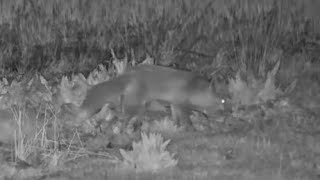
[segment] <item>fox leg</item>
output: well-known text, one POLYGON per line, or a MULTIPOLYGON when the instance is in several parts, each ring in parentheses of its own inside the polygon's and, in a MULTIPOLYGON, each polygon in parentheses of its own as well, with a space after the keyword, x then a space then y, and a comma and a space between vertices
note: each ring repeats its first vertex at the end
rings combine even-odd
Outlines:
POLYGON ((128 108, 127 114, 128 112, 129 114, 129 115, 125 124, 126 124, 125 126, 127 130, 127 133, 131 134, 140 130, 143 123, 143 115, 144 115, 146 111, 145 105, 144 103, 142 104, 130 105, 128 108))
POLYGON ((185 127, 187 129, 185 130, 195 131, 195 129, 192 123, 188 113, 185 110, 181 105, 173 104, 171 104, 170 109, 171 107, 172 118, 175 123, 179 126, 185 127))
POLYGON ((146 111, 146 103, 143 99, 142 96, 144 95, 139 91, 138 90, 140 89, 131 89, 130 93, 128 93, 122 96, 120 99, 122 105, 121 106, 122 111, 123 111, 127 118, 125 120, 126 127, 128 127, 127 129, 133 132, 134 132, 140 128, 142 124, 143 120, 142 121, 143 115, 146 111))
POLYGON ((182 113, 180 108, 179 107, 179 106, 172 104, 170 106, 171 111, 172 119, 179 127, 180 125, 180 121, 182 113))
POLYGON ((146 112, 147 111, 147 107, 150 105, 150 101, 143 101, 141 104, 137 105, 136 110, 134 117, 135 118, 137 119, 137 123, 135 124, 142 124, 143 120, 142 121, 143 116, 146 112))
POLYGON ((125 109, 124 100, 124 95, 122 95, 124 94, 120 95, 119 99, 120 103, 120 109, 121 113, 125 113, 125 109))

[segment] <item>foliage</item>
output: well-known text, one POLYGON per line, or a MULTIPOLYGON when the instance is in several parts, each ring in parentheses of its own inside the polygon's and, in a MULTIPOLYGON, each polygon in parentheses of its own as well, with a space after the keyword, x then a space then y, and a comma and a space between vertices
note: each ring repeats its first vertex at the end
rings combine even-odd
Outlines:
POLYGON ((101 63, 108 66, 118 59, 126 59, 126 61, 135 63, 140 62, 147 56, 151 56, 155 64, 172 65, 197 71, 209 71, 203 69, 210 65, 209 74, 217 70, 224 76, 233 76, 240 69, 245 72, 249 70, 256 75, 263 76, 281 57, 293 54, 299 51, 311 51, 299 44, 306 42, 308 46, 316 46, 312 39, 316 36, 317 28, 317 14, 310 13, 311 4, 297 0, 296 4, 287 0, 258 2, 253 0, 231 1, 223 2, 211 0, 196 2, 189 0, 176 1, 166 0, 162 1, 152 0, 133 1, 99 0, 78 0, 67 2, 59 0, 44 2, 33 0, 13 0, 1 2, 0 21, 1 40, 0 47, 0 61, 2 68, 0 72, 14 76, 13 72, 25 73, 30 70, 41 71, 46 77, 61 73, 88 72, 101 63))
POLYGON ((275 66, 272 71, 268 72, 267 78, 264 83, 262 80, 257 80, 251 76, 248 78, 248 82, 243 81, 240 76, 240 72, 237 73, 236 78, 236 79, 231 80, 229 84, 229 91, 231 92, 232 96, 233 104, 236 105, 247 105, 258 104, 262 102, 265 102, 269 100, 273 100, 277 98, 278 96, 282 94, 282 91, 276 87, 275 82, 275 77, 280 65, 280 61, 278 61, 278 62, 275 66))
MULTIPOLYGON (((143 63, 162 65, 199 72, 208 78, 229 82, 228 90, 232 93, 232 106, 238 107, 230 117, 216 117, 215 121, 203 120, 210 131, 227 133, 209 138, 204 135, 199 138, 193 134, 186 136, 167 118, 151 123, 143 121, 148 132, 174 133, 174 142, 182 136, 187 139, 176 146, 180 162, 192 172, 181 172, 194 177, 208 178, 202 168, 207 165, 210 173, 236 176, 245 170, 249 177, 243 179, 253 179, 252 172, 261 173, 260 169, 271 170, 275 174, 277 167, 280 178, 283 174, 297 174, 306 168, 306 172, 313 172, 317 166, 316 154, 319 150, 318 141, 315 136, 319 131, 319 62, 319 19, 317 1, 307 0, 274 0, 266 1, 246 0, 232 1, 210 0, 197 1, 191 0, 138 0, 75 0, 71 1, 53 0, 48 1, 30 0, 0 0, 0 133, 1 141, 12 140, 17 133, 15 157, 37 165, 46 162, 50 169, 55 169, 67 161, 83 156, 89 157, 98 156, 96 152, 89 152, 85 143, 92 140, 81 129, 74 132, 63 124, 69 118, 74 122, 73 116, 64 111, 66 102, 79 106, 91 86, 107 80, 124 72, 127 66, 143 63), (227 144, 226 137, 236 139, 236 131, 244 132, 234 146, 227 144), (241 153, 235 147, 242 144, 244 149, 241 153), (249 141, 257 146, 248 146, 249 141), (228 133, 231 128, 232 133, 230 137, 228 133), (287 96, 284 101, 281 96, 287 96)), ((133 151, 120 150, 123 157, 121 165, 128 169, 157 172, 164 168, 176 166, 178 161, 165 149, 170 141, 164 141, 159 134, 147 135, 143 133, 141 142, 133 143, 133 151)), ((106 128, 99 126, 100 130, 108 129, 120 143, 133 141, 124 131, 127 127, 122 116, 113 114, 107 104, 96 116, 104 121, 97 123, 94 127, 107 124, 106 128)), ((99 146, 108 147, 102 143, 111 141, 108 135, 109 131, 103 131, 102 141, 98 141, 99 146)), ((103 148, 105 159, 118 159, 103 148)), ((9 171, 2 165, 4 172, 11 175, 22 170, 9 171)), ((37 179, 51 176, 46 174, 37 178, 29 175, 29 179, 37 179)), ((99 164, 105 173, 106 168, 99 164)))
POLYGON ((166 117, 159 120, 154 120, 153 123, 144 126, 147 126, 142 128, 142 129, 147 132, 151 132, 165 134, 169 134, 176 133, 182 130, 182 129, 177 126, 169 117, 166 117))
POLYGON ((142 138, 141 142, 133 142, 133 151, 126 151, 120 148, 120 152, 123 158, 122 166, 125 168, 134 169, 138 172, 147 171, 153 172, 157 172, 162 170, 166 168, 173 167, 177 165, 178 161, 173 159, 173 155, 168 152, 165 149, 171 140, 164 141, 160 134, 155 134, 151 133, 149 136, 145 133, 141 133, 142 138))

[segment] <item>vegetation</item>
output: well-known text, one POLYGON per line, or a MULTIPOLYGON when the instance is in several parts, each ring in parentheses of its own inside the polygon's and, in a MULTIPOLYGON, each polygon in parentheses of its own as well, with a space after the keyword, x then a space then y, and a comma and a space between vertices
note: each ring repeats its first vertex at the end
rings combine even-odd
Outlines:
MULTIPOLYGON (((131 1, 127 0, 120 1, 114 0, 103 1, 99 0, 92 1, 86 0, 65 1, 55 0, 49 2, 33 0, 19 0, 7 1, 3 0, 1 4, 0 20, 1 38, 1 55, 2 75, 14 71, 25 73, 30 70, 35 70, 48 73, 60 73, 91 70, 99 63, 109 64, 111 57, 110 48, 115 49, 117 56, 122 57, 126 54, 133 60, 140 61, 148 54, 156 59, 157 64, 176 65, 182 68, 192 69, 194 62, 200 68, 211 64, 211 68, 228 71, 224 74, 236 73, 240 67, 245 73, 249 70, 263 76, 279 58, 291 56, 299 52, 308 52, 313 44, 317 30, 317 23, 304 15, 302 3, 283 0, 279 1, 261 1, 246 0, 234 2, 205 0, 200 3, 192 0, 166 0, 162 1, 150 0, 131 1)), ((318 18, 314 14, 313 18, 318 18)))
MULTIPOLYGON (((137 179, 154 177, 154 172, 135 172, 134 169, 157 171, 163 167, 175 166, 173 172, 166 170, 157 174, 155 179, 183 179, 192 177, 196 179, 307 179, 318 178, 320 174, 319 144, 320 116, 320 62, 319 58, 320 16, 318 12, 320 5, 316 0, 240 0, 236 1, 230 0, 81 0, 66 1, 60 0, 0 0, 0 105, 0 141, 12 141, 14 133, 15 146, 0 150, 0 162, 14 161, 18 165, 14 168, 8 163, 0 163, 0 179, 5 178, 23 179, 28 178, 50 179, 60 177, 67 179, 91 178, 96 179, 137 179), (116 116, 108 111, 98 114, 105 120, 100 127, 104 133, 97 133, 95 129, 96 124, 88 124, 80 130, 69 128, 74 122, 65 111, 71 109, 62 105, 60 101, 69 99, 74 91, 73 83, 65 75, 83 73, 88 84, 96 84, 122 72, 127 65, 137 64, 143 61, 201 73, 210 79, 229 84, 220 89, 231 94, 230 108, 233 112, 226 115, 217 115, 214 121, 205 119, 201 114, 194 113, 192 121, 198 131, 194 133, 184 132, 167 118, 157 121, 155 117, 150 118, 154 123, 145 120, 144 127, 151 135, 143 134, 142 140, 134 144, 133 151, 119 149, 135 140, 141 140, 140 133, 127 132, 121 121, 109 120, 116 116), (25 121, 35 120, 30 127, 24 125, 25 121), (19 160, 32 165, 25 169, 19 160), (114 149, 104 149, 112 141, 114 149), (15 158, 8 154, 15 150, 15 158), (123 166, 127 166, 126 170, 118 170, 123 166), (157 163, 149 164, 152 159, 157 163), (162 136, 151 133, 159 132, 162 136), (27 119, 25 114, 31 114, 27 119)), ((83 95, 76 94, 79 102, 83 95)))

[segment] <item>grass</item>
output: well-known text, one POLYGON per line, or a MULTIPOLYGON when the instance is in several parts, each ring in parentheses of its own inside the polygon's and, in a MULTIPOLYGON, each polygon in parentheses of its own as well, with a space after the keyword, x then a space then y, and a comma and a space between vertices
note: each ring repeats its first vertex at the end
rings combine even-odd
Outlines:
POLYGON ((207 64, 211 64, 213 68, 233 73, 240 68, 245 72, 250 70, 261 76, 265 76, 266 71, 280 58, 300 48, 299 44, 311 37, 317 30, 311 25, 317 21, 306 20, 302 6, 285 0, 272 2, 266 1, 259 3, 249 0, 244 0, 240 2, 223 2, 207 0, 200 3, 189 0, 173 1, 169 0, 161 1, 124 1, 120 2, 112 0, 104 1, 73 1, 67 2, 56 0, 48 2, 15 0, 2 2, 1 20, 2 40, 2 67, 23 73, 29 70, 35 70, 52 73, 57 66, 62 73, 91 70, 99 63, 110 64, 113 55, 109 48, 115 49, 116 55, 122 58, 126 53, 133 60, 140 61, 148 54, 152 56, 158 64, 176 64, 183 68, 191 68, 192 63, 196 63, 200 70, 207 64))
MULTIPOLYGON (((0 167, 6 175, 0 174, 0 178, 11 178, 22 179, 27 178, 56 179, 84 179, 88 178, 103 179, 109 178, 114 179, 177 179, 310 179, 319 177, 319 164, 318 155, 320 151, 318 138, 319 100, 319 56, 319 16, 317 12, 317 2, 298 0, 263 1, 247 0, 236 1, 210 0, 195 1, 191 0, 76 0, 72 1, 52 0, 48 1, 28 0, 0 0, 0 75, 7 78, 10 83, 4 83, 1 79, 1 92, 10 92, 12 104, 22 101, 31 102, 32 110, 39 110, 33 118, 37 123, 36 136, 26 141, 23 136, 23 123, 26 112, 20 109, 14 113, 14 119, 17 123, 19 132, 15 148, 16 158, 30 163, 34 167, 23 169, 10 166, 1 154, 0 160, 6 163, 0 167), (59 82, 62 76, 81 72, 86 76, 99 64, 120 73, 126 65, 139 63, 146 59, 145 63, 153 62, 157 64, 199 72, 210 79, 229 82, 228 91, 237 90, 233 92, 234 100, 242 101, 233 114, 221 120, 207 122, 206 126, 211 126, 212 132, 181 132, 173 125, 165 121, 155 122, 152 127, 146 128, 176 133, 161 141, 171 140, 167 151, 175 155, 178 165, 171 170, 155 173, 148 172, 138 173, 133 171, 119 172, 113 164, 122 160, 119 153, 103 146, 114 140, 107 134, 100 134, 101 138, 93 138, 96 130, 91 126, 86 128, 87 132, 69 130, 64 123, 70 118, 62 107, 49 108, 53 101, 47 98, 52 95, 51 84, 59 82), (41 78, 30 83, 28 78, 35 77, 39 72, 50 82, 46 84, 41 78), (269 97, 271 92, 281 92, 281 97, 277 96, 260 102, 261 98, 269 97), (36 88, 40 86, 32 83, 45 84, 45 89, 36 88), (8 84, 13 84, 8 91, 3 91, 8 84), (267 73, 277 69, 272 77, 267 73), (253 101, 261 103, 249 107, 253 101), (38 107, 39 98, 43 100, 38 107), (41 173, 39 169, 48 170, 41 173), (261 88, 265 93, 261 96, 261 88)), ((92 73, 92 84, 110 77, 104 69, 99 70, 106 74, 92 73)), ((114 128, 121 132, 121 122, 108 122, 108 128, 114 128)), ((119 138, 119 142, 132 141, 127 136, 119 138)), ((23 102, 22 105, 28 112, 30 104, 23 102)), ((6 124, 5 120, 0 119, 0 124, 6 124)))

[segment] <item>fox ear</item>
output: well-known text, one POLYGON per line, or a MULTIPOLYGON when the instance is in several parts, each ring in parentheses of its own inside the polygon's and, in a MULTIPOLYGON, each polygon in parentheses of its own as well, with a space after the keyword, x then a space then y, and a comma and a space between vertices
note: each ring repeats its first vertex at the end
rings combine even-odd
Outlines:
POLYGON ((77 74, 79 75, 73 77, 73 81, 78 84, 82 87, 88 89, 90 88, 90 86, 83 74, 79 73, 81 74, 77 74))

